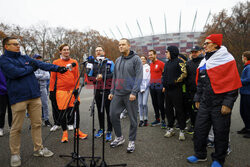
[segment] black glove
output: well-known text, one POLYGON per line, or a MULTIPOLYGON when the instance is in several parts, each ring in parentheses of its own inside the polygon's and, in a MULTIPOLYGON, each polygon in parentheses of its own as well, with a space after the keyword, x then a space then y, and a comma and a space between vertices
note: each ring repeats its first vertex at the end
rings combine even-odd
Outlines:
POLYGON ((51 101, 55 100, 56 98, 56 92, 54 91, 50 91, 49 98, 51 101))
POLYGON ((65 67, 58 67, 57 72, 61 73, 62 74, 66 72, 67 72, 67 68, 65 67))
POLYGON ((74 96, 77 97, 78 93, 78 89, 75 89, 73 92, 74 96))
POLYGON ((32 61, 30 61, 29 64, 33 69, 33 71, 36 71, 38 68, 34 62, 32 61))

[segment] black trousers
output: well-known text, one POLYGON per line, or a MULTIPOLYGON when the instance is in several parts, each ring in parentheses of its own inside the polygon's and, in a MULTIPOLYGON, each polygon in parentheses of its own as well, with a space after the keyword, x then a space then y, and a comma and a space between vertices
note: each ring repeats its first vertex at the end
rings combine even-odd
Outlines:
POLYGON ((78 106, 77 104, 76 109, 75 111, 72 111, 72 107, 69 108, 65 110, 59 110, 60 113, 59 118, 60 123, 62 127, 63 132, 64 131, 67 130, 67 125, 73 125, 74 123, 74 117, 76 113, 76 128, 79 128, 80 115, 79 112, 79 104, 78 106))
POLYGON ((162 84, 153 84, 153 82, 150 86, 150 92, 153 106, 155 114, 155 119, 159 119, 160 118, 160 114, 159 111, 161 112, 161 116, 162 120, 165 120, 165 116, 164 103, 164 93, 162 91, 162 84))
POLYGON ((110 118, 110 102, 111 102, 108 98, 109 93, 110 95, 110 91, 105 91, 104 96, 104 101, 103 112, 101 112, 101 108, 102 100, 103 91, 97 89, 96 92, 95 99, 97 107, 98 112, 98 116, 99 124, 100 129, 104 129, 103 124, 104 126, 104 113, 106 110, 107 122, 107 127, 108 125, 107 131, 112 131, 112 124, 110 118))
POLYGON ((60 122, 59 118, 60 112, 57 105, 56 98, 55 96, 51 96, 50 94, 50 98, 52 107, 52 112, 54 123, 54 125, 60 126, 61 125, 60 122))
POLYGON ((240 114, 243 121, 246 129, 250 130, 250 95, 241 94, 240 103, 240 114))
POLYGON ((223 106, 210 107, 212 106, 207 106, 202 103, 201 103, 197 114, 195 126, 194 137, 194 147, 195 155, 199 158, 206 158, 207 156, 207 149, 206 151, 207 143, 207 138, 212 124, 213 127, 214 135, 215 152, 211 154, 213 161, 215 160, 219 162, 223 165, 224 164, 227 153, 229 139, 229 135, 231 119, 231 113, 226 115, 222 115, 221 112, 221 107, 223 106))
POLYGON ((9 101, 7 93, 6 95, 0 95, 0 128, 3 128, 5 123, 5 119, 6 109, 8 110, 8 123, 10 128, 12 124, 12 114, 11 107, 9 101))
POLYGON ((175 116, 175 114, 181 130, 184 130, 186 126, 186 120, 185 113, 183 107, 183 102, 182 87, 180 86, 176 86, 178 87, 173 87, 166 89, 165 94, 166 112, 167 117, 168 121, 168 127, 172 128, 174 124, 175 116), (174 114, 174 110, 175 108, 175 112, 174 114))

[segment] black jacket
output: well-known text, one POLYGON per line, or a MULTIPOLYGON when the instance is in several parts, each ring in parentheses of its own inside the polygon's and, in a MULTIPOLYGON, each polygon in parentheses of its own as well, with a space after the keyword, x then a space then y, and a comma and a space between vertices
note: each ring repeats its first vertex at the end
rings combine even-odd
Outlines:
POLYGON ((166 63, 164 67, 164 71, 162 75, 162 79, 163 87, 168 88, 179 86, 181 86, 181 84, 186 76, 186 69, 185 64, 182 60, 178 58, 179 57, 174 55, 172 56, 171 54, 171 59, 167 62, 166 63))
POLYGON ((193 94, 193 96, 196 91, 196 71, 201 61, 204 57, 202 54, 197 57, 198 58, 193 58, 193 59, 186 62, 187 76, 185 80, 186 88, 187 86, 187 91, 189 94, 193 94))
MULTIPOLYGON (((221 108, 222 105, 224 105, 232 109, 235 101, 237 99, 238 93, 238 89, 224 93, 219 94, 215 94, 212 88, 210 80, 207 73, 207 70, 201 70, 200 68, 199 72, 197 88, 197 90, 194 97, 194 102, 199 102, 208 108, 221 108)), ((204 57, 208 59, 212 56, 213 52, 212 54, 207 54, 210 56, 204 57)))

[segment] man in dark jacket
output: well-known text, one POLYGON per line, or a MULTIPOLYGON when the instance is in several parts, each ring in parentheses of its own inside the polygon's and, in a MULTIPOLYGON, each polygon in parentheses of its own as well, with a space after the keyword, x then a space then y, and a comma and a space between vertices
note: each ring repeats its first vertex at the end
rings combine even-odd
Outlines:
POLYGON ((17 39, 18 38, 8 37, 3 40, 4 54, 0 58, 0 67, 2 71, 6 78, 7 86, 8 93, 12 111, 13 116, 13 120, 10 135, 11 164, 11 166, 21 166, 20 149, 20 141, 22 125, 24 120, 26 110, 28 111, 31 121, 31 130, 34 147, 34 156, 40 156, 49 157, 53 155, 53 153, 42 145, 41 126, 42 122, 41 117, 42 112, 41 109, 41 103, 39 85, 34 73, 38 68, 48 71, 57 71, 62 73, 67 71, 66 67, 61 67, 35 60, 26 55, 21 55, 20 50, 20 45, 17 39))
POLYGON ((165 93, 166 111, 166 113, 168 121, 168 128, 166 132, 165 137, 170 137, 174 135, 175 134, 173 129, 174 121, 174 116, 175 116, 173 107, 174 109, 175 107, 176 116, 180 127, 179 140, 185 140, 184 131, 184 130, 186 126, 185 114, 183 108, 183 98, 182 89, 183 81, 186 76, 186 69, 185 64, 182 60, 178 58, 179 52, 178 48, 175 46, 169 46, 166 51, 166 57, 170 60, 165 64, 164 69, 164 71, 162 77, 163 85, 165 93))
POLYGON ((195 155, 188 157, 187 161, 191 163, 196 163, 200 161, 207 161, 207 150, 206 150, 208 134, 212 124, 214 133, 215 152, 211 154, 213 162, 211 167, 219 167, 223 166, 227 152, 228 147, 230 126, 231 118, 231 111, 233 107, 234 103, 237 98, 238 94, 238 89, 242 86, 234 57, 227 51, 226 47, 222 46, 222 34, 212 34, 206 38, 205 42, 203 45, 206 53, 205 58, 201 61, 197 71, 197 90, 194 97, 195 106, 198 108, 198 111, 195 124, 194 137, 194 147, 195 155))
POLYGON ((112 139, 112 125, 110 119, 110 100, 107 98, 110 93, 114 68, 114 62, 109 59, 104 57, 105 53, 102 46, 98 46, 95 50, 95 60, 93 63, 93 72, 89 72, 89 80, 93 81, 94 85, 96 85, 95 90, 95 99, 97 107, 98 113, 98 117, 100 129, 98 131, 95 135, 96 139, 97 138, 101 137, 104 133, 104 108, 105 108, 107 119, 107 127, 108 125, 106 136, 106 141, 111 141, 112 139), (103 112, 101 112, 101 108, 102 102, 103 92, 104 94, 104 105, 103 112), (106 72, 106 82, 105 89, 103 83, 104 85, 105 70, 106 72))
POLYGON ((130 121, 129 143, 127 148, 127 152, 130 153, 135 150, 135 144, 137 128, 138 103, 137 97, 140 90, 140 86, 142 81, 143 75, 143 68, 141 60, 134 52, 130 50, 130 43, 128 39, 123 38, 119 42, 119 50, 122 55, 116 60, 115 64, 115 68, 113 76, 112 87, 109 97, 111 101, 110 110, 111 121, 116 135, 115 140, 112 141, 110 145, 112 147, 116 147, 124 143, 125 141, 121 131, 120 116, 121 112, 126 108, 130 121))
POLYGON ((188 113, 189 117, 190 115, 191 125, 188 131, 189 134, 193 134, 193 133, 195 122, 196 115, 197 111, 197 107, 196 109, 193 101, 194 95, 196 91, 196 82, 195 84, 196 76, 196 71, 201 61, 204 57, 202 53, 201 52, 202 48, 198 46, 195 46, 191 51, 192 55, 191 56, 191 60, 190 60, 186 62, 187 76, 185 80, 186 87, 188 98, 187 108, 188 113))

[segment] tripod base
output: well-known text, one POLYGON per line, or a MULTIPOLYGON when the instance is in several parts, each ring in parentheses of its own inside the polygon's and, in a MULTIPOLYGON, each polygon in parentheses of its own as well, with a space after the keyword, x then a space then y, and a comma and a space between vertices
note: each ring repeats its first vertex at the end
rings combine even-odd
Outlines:
MULTIPOLYGON (((78 156, 77 158, 77 154, 73 152, 73 153, 70 154, 72 155, 59 155, 59 157, 69 157, 73 159, 69 162, 69 163, 64 166, 66 167, 88 167, 88 166, 85 161, 85 158, 93 158, 91 157, 84 157, 78 156), (72 163, 76 164, 72 166, 72 163)), ((101 158, 99 157, 93 157, 97 159, 97 161, 101 158)))
POLYGON ((105 167, 118 166, 127 166, 127 164, 119 164, 107 165, 105 161, 102 161, 99 167, 105 167))

